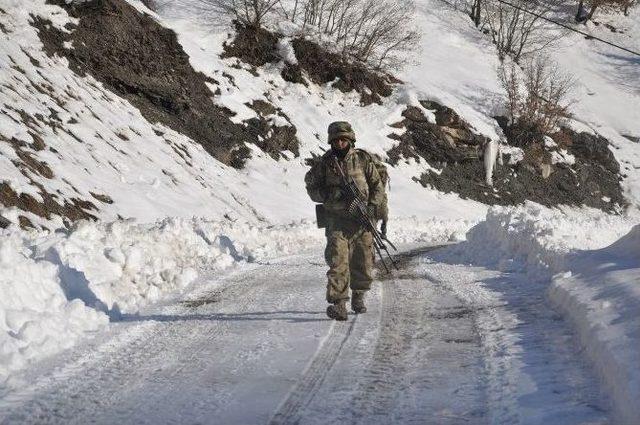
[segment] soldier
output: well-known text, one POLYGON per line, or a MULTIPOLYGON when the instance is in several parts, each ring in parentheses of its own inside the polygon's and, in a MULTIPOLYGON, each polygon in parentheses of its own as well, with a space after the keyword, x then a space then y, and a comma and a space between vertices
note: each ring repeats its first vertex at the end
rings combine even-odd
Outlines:
POLYGON ((327 316, 335 320, 347 320, 346 302, 349 298, 349 288, 351 288, 351 308, 356 313, 366 313, 364 297, 372 282, 373 255, 373 236, 348 210, 351 199, 342 190, 339 170, 335 169, 336 163, 332 157, 337 157, 337 165, 347 174, 352 177, 359 190, 367 201, 370 215, 376 219, 386 217, 386 196, 384 190, 384 185, 371 155, 365 151, 354 147, 356 139, 355 134, 350 124, 346 122, 334 122, 328 126, 328 140, 332 148, 313 164, 305 177, 306 189, 312 201, 323 204, 325 215, 325 232, 327 239, 325 259, 329 267, 326 298, 328 302, 327 316))

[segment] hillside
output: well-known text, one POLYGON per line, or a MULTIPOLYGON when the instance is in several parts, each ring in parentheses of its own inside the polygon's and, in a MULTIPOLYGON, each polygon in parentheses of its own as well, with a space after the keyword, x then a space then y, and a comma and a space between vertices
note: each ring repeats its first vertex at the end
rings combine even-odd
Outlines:
MULTIPOLYGON (((607 62, 581 58, 590 65, 581 67, 572 126, 578 131, 596 131, 610 143, 617 162, 609 175, 584 171, 561 166, 548 182, 539 177, 538 164, 498 169, 496 188, 490 192, 467 181, 482 183, 484 171, 480 160, 482 138, 506 141, 494 116, 500 113, 502 93, 495 71, 498 64, 492 45, 464 16, 438 3, 419 3, 418 24, 423 30, 420 58, 398 75, 402 82, 389 83, 382 99, 362 108, 360 94, 316 84, 325 77, 306 85, 288 82, 279 75, 284 63, 275 52, 258 67, 223 53, 223 42, 232 43, 227 27, 213 34, 202 21, 183 14, 188 5, 176 1, 161 8, 162 18, 135 1, 131 7, 116 1, 66 7, 72 17, 55 6, 34 6, 36 13, 8 14, 4 29, 7 70, 3 75, 5 161, 4 206, 18 209, 4 212, 5 219, 23 224, 70 221, 80 218, 134 217, 148 222, 164 216, 219 216, 232 211, 244 218, 257 218, 280 223, 311 216, 300 178, 305 171, 304 159, 326 148, 323 133, 328 122, 338 117, 354 121, 361 146, 397 164, 392 170, 394 214, 401 217, 431 214, 435 199, 442 197, 432 187, 488 203, 518 203, 527 198, 550 206, 558 203, 585 204, 609 211, 626 205, 616 182, 619 170, 627 197, 634 204, 638 145, 634 143, 637 91, 620 78, 605 80, 607 62), (442 106, 458 119, 467 133, 450 148, 438 147, 439 133, 460 134, 460 129, 430 125, 436 118, 428 103, 442 106), (93 16, 111 9, 113 16, 123 17, 117 27, 93 16), (434 158, 415 147, 428 143, 444 153, 434 158), (619 112, 599 112, 600 105, 615 97, 619 112), (585 179, 604 185, 589 193, 577 187, 585 179), (177 39, 160 27, 154 18, 178 32, 177 39), (11 36, 18 27, 26 34, 17 44, 11 36), (424 199, 426 207, 403 201, 417 196, 424 199), (461 30, 442 38, 452 24, 461 30), (124 33, 134 31, 134 43, 130 44, 124 33), (113 108, 110 101, 121 102, 123 107, 113 108), (427 191, 413 182, 421 179, 427 191), (287 203, 287 213, 277 207, 287 203), (459 161, 472 161, 457 167, 459 161)), ((564 38, 552 53, 560 59, 575 51, 574 42, 587 42, 571 35, 564 38)), ((450 209, 469 210, 454 196, 445 196, 450 209)), ((633 39, 634 26, 626 33, 611 33, 624 41, 633 39)), ((581 153, 569 147, 570 157, 581 153)), ((582 156, 587 165, 595 159, 582 156)))

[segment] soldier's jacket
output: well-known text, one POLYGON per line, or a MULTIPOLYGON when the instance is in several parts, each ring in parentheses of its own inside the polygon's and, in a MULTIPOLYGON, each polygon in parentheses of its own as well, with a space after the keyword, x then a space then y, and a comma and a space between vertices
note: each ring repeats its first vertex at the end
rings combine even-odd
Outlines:
MULTIPOLYGON (((320 159, 316 160, 305 176, 306 189, 311 199, 315 202, 323 204, 327 213, 339 216, 344 216, 348 215, 347 209, 350 199, 342 193, 339 171, 335 170, 332 159, 333 153, 328 150, 320 159)), ((371 155, 364 150, 351 148, 344 159, 339 161, 342 168, 353 180, 367 201, 369 205, 381 210, 386 208, 386 197, 384 189, 384 184, 377 170, 371 155)))

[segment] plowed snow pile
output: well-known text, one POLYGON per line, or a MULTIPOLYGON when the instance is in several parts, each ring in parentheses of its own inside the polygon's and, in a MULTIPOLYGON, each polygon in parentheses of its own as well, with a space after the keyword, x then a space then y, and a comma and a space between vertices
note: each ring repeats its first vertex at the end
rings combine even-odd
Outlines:
POLYGON ((640 415, 640 406, 634 401, 640 399, 640 371, 638 364, 640 345, 640 228, 637 217, 633 219, 602 215, 592 210, 550 210, 531 203, 523 207, 493 208, 488 212, 486 220, 470 230, 467 235, 467 241, 453 248, 451 254, 457 261, 478 263, 506 271, 524 271, 529 275, 532 285, 539 285, 541 291, 547 289, 549 298, 574 325, 589 358, 612 395, 615 411, 621 423, 633 423, 640 415))
MULTIPOLYGON (((134 313, 167 295, 185 290, 201 270, 219 271, 315 248, 320 250, 325 237, 312 222, 307 221, 286 225, 260 227, 244 222, 217 221, 171 218, 152 224, 138 224, 132 221, 101 223, 81 222, 69 232, 24 234, 11 229, 0 232, 0 361, 0 384, 14 371, 33 361, 72 346, 82 335, 102 328, 111 320, 118 320, 120 313, 134 313)), ((432 220, 424 222, 409 218, 400 221, 397 228, 390 230, 390 235, 397 243, 418 242, 431 243, 452 240, 462 236, 471 223, 463 220, 445 221, 432 220)))

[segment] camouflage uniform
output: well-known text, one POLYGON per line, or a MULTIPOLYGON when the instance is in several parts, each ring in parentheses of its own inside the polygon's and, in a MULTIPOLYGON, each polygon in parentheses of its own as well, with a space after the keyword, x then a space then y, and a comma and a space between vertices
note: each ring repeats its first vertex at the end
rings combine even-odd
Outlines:
MULTIPOLYGON (((311 199, 315 202, 323 204, 326 212, 326 229, 327 245, 325 251, 325 259, 329 267, 327 274, 328 280, 326 297, 328 302, 334 304, 349 299, 349 288, 356 294, 362 295, 369 290, 372 281, 373 255, 373 236, 347 211, 349 200, 342 192, 338 170, 334 169, 332 158, 333 152, 329 151, 314 163, 305 177, 306 188, 311 199)), ((379 218, 386 206, 384 202, 385 198, 384 184, 375 166, 373 158, 367 152, 352 147, 339 163, 342 168, 353 180, 367 200, 371 213, 379 218)), ((347 135, 355 142, 355 138, 349 123, 339 122, 334 124, 334 133, 330 125, 329 138, 347 135)))

